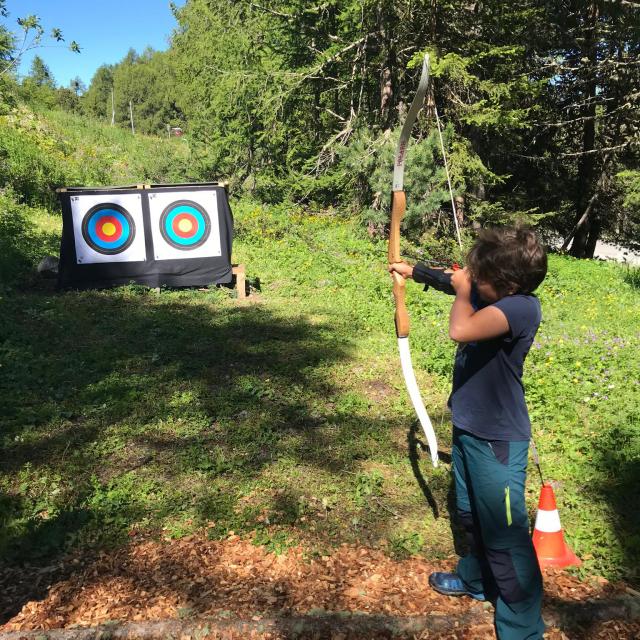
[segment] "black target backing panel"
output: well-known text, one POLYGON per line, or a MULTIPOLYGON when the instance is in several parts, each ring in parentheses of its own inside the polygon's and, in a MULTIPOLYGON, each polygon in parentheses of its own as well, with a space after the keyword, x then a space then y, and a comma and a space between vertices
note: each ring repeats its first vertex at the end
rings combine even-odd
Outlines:
POLYGON ((58 284, 60 288, 103 288, 133 283, 154 287, 204 286, 232 282, 231 259, 233 235, 233 219, 225 185, 217 183, 200 184, 148 185, 97 188, 77 187, 58 190, 63 212, 63 227, 58 284))

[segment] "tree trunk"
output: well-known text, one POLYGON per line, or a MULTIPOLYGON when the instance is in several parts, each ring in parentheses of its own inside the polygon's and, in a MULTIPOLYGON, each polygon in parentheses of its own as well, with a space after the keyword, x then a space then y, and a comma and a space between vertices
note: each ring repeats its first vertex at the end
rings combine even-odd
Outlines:
POLYGON ((400 95, 398 76, 398 65, 395 40, 395 29, 397 21, 393 2, 381 1, 377 5, 377 15, 378 29, 382 45, 382 69, 379 80, 379 89, 381 100, 379 121, 381 128, 386 130, 391 127, 397 114, 395 108, 400 98, 407 98, 400 95))
POLYGON ((589 229, 589 234, 587 240, 585 248, 585 258, 593 258, 595 251, 597 242, 600 236, 602 224, 599 216, 592 220, 589 229))
MULTIPOLYGON (((597 34, 598 6, 594 1, 589 8, 588 18, 585 31, 585 40, 581 58, 588 58, 586 71, 590 76, 585 93, 585 103, 581 113, 585 118, 583 128, 583 137, 582 152, 585 154, 580 157, 576 190, 575 213, 576 224, 583 215, 589 203, 594 187, 594 178, 596 159, 596 155, 592 153, 595 148, 597 81, 596 73, 597 57, 597 34)), ((591 240, 593 213, 576 231, 570 251, 571 255, 577 258, 592 258, 595 247, 595 241, 591 240), (588 247, 592 247, 591 255, 588 255, 588 247)))

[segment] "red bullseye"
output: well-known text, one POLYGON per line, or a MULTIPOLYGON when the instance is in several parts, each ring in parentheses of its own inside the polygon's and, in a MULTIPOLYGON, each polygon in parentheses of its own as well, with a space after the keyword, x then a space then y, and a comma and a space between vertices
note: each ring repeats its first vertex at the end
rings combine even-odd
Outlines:
POLYGON ((183 213, 176 216, 175 217, 172 223, 172 231, 178 236, 182 238, 189 238, 195 235, 198 230, 198 222, 193 215, 187 213, 183 213))
POLYGON ((122 224, 115 216, 105 216, 101 218, 96 226, 96 234, 103 242, 113 242, 118 240, 122 234, 122 224))

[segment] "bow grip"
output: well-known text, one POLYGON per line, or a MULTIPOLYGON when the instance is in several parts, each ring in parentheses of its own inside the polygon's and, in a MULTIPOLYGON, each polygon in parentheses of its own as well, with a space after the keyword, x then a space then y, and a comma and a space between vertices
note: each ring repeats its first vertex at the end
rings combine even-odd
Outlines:
MULTIPOLYGON (((391 220, 389 234, 388 259, 389 264, 397 263, 402 261, 400 250, 400 225, 406 209, 406 197, 404 191, 394 191, 392 197, 391 220)), ((410 329, 410 323, 405 301, 406 283, 404 278, 400 274, 393 272, 393 294, 395 302, 395 321, 397 337, 408 337, 410 329)))
POLYGON ((400 274, 393 272, 393 294, 395 302, 395 318, 396 334, 398 338, 403 338, 408 336, 410 331, 410 323, 409 316, 405 301, 406 283, 404 278, 400 274))
POLYGON ((400 262, 402 261, 400 249, 400 225, 406 209, 406 197, 404 191, 393 192, 392 199, 391 217, 389 234, 388 257, 389 264, 400 262))

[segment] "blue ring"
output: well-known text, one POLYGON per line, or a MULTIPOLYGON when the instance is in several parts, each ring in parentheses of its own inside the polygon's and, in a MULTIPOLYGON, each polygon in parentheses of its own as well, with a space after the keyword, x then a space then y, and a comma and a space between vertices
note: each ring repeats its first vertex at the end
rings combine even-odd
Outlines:
POLYGON ((189 200, 180 200, 171 203, 165 208, 160 217, 160 231, 163 238, 168 244, 174 248, 184 251, 189 251, 201 246, 206 242, 210 234, 211 228, 211 224, 209 216, 205 209, 197 203, 189 200), (186 213, 194 217, 198 225, 196 232, 191 238, 184 238, 177 235, 172 229, 174 218, 182 213, 186 213))
POLYGON ((136 232, 136 225, 130 213, 123 207, 114 203, 101 203, 91 208, 85 215, 82 221, 81 229, 83 238, 88 247, 97 252, 104 255, 113 255, 121 253, 130 247, 134 240, 136 232), (122 233, 120 237, 112 242, 102 240, 96 233, 96 227, 100 219, 107 215, 115 217, 122 224, 122 233))
POLYGON ((168 213, 165 222, 165 230, 168 236, 176 243, 185 246, 190 246, 199 242, 206 232, 206 222, 201 212, 191 206, 185 205, 180 205, 168 213), (196 219, 198 227, 196 234, 188 238, 184 238, 175 234, 173 227, 173 223, 176 217, 183 213, 187 213, 191 215, 196 219))
POLYGON ((130 227, 129 222, 125 216, 118 211, 110 209, 103 209, 93 215, 88 221, 87 227, 88 235, 95 244, 103 249, 110 250, 118 249, 125 244, 130 234, 130 227), (107 215, 109 215, 117 219, 122 224, 122 232, 121 237, 111 242, 108 242, 101 239, 97 233, 96 228, 100 220, 107 215))

